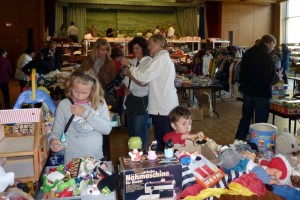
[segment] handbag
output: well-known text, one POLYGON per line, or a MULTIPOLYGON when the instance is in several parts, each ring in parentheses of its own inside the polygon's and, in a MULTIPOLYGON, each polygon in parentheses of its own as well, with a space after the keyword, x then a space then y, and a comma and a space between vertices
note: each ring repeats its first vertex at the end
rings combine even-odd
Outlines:
POLYGON ((141 115, 145 114, 147 106, 148 106, 148 95, 143 97, 139 97, 132 95, 134 94, 130 94, 128 95, 127 95, 125 103, 126 109, 126 111, 137 115, 141 115))

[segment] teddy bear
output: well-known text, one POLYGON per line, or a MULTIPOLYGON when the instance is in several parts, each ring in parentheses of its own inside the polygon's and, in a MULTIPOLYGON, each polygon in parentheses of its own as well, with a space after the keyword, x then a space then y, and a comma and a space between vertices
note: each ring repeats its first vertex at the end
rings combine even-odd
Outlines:
POLYGON ((300 146, 296 141, 295 137, 292 134, 285 131, 284 132, 277 134, 276 133, 275 150, 275 154, 281 154, 286 157, 290 165, 293 165, 292 160, 293 153, 297 152, 300 150, 300 146))

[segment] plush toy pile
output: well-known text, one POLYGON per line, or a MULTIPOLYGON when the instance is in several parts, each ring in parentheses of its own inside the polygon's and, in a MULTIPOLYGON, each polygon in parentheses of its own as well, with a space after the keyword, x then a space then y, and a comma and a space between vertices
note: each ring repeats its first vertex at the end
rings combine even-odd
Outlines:
POLYGON ((114 174, 110 171, 106 162, 104 161, 97 160, 92 157, 88 157, 84 158, 74 158, 71 162, 66 165, 61 165, 57 167, 50 167, 47 173, 42 176, 43 183, 40 189, 43 194, 43 199, 60 198, 73 196, 90 195, 100 195, 101 194, 105 196, 110 195, 111 192, 117 189, 118 178, 118 174, 114 174))
MULTIPOLYGON (((208 147, 216 154, 216 166, 226 174, 219 181, 205 187, 196 181, 189 176, 190 183, 189 187, 183 187, 183 191, 180 198, 191 199, 202 199, 211 198, 214 196, 219 197, 224 194, 248 196, 255 195, 263 197, 268 189, 269 190, 285 199, 294 200, 300 199, 300 194, 299 190, 300 182, 300 173, 297 169, 297 163, 300 167, 300 164, 294 155, 300 148, 293 135, 285 132, 276 135, 276 153, 270 151, 262 152, 258 152, 254 145, 246 142, 236 140, 233 144, 220 146, 211 139, 206 137, 206 143, 200 145, 208 147)), ((175 149, 175 156, 181 161, 183 168, 183 184, 187 184, 186 176, 192 174, 194 178, 201 177, 201 179, 210 173, 202 167, 202 172, 194 173, 199 169, 194 167, 195 163, 202 159, 194 152, 185 152, 184 149, 175 149)), ((211 180, 214 179, 212 175, 211 180)))

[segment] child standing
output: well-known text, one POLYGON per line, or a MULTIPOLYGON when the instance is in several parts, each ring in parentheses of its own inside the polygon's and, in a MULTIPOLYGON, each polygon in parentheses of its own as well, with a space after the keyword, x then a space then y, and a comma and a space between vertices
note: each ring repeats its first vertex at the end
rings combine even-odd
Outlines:
POLYGON ((163 138, 164 142, 172 138, 174 144, 179 144, 183 146, 185 146, 186 142, 186 140, 193 140, 197 138, 200 140, 202 140, 204 136, 203 132, 199 132, 195 134, 191 134, 192 120, 192 115, 191 111, 187 108, 182 106, 178 106, 171 110, 171 111, 169 115, 172 129, 175 131, 167 133, 163 138))
POLYGON ((83 71, 79 69, 73 72, 68 82, 67 82, 65 90, 67 98, 61 101, 56 109, 55 120, 53 128, 48 139, 48 142, 52 151, 57 152, 65 150, 64 157, 64 163, 67 164, 74 158, 79 157, 89 157, 91 156, 97 159, 103 158, 103 152, 102 148, 103 142, 103 135, 108 135, 112 128, 107 105, 104 99, 104 92, 97 79, 94 70, 83 71), (66 147, 61 145, 60 139, 66 125, 73 113, 75 116, 66 134, 66 147), (73 100, 74 104, 73 105, 67 97, 73 100))

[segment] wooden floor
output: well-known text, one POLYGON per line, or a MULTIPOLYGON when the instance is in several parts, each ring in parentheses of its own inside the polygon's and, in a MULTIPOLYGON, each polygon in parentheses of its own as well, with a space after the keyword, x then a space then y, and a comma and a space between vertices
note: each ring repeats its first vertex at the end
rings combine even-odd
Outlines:
MULTIPOLYGON (((218 119, 215 114, 213 117, 206 117, 201 121, 193 121, 192 128, 195 131, 202 131, 209 137, 215 140, 219 144, 231 144, 234 140, 235 135, 239 121, 241 117, 241 112, 242 102, 232 99, 222 99, 218 97, 216 103, 216 109, 220 117, 218 119)), ((110 153, 109 158, 113 161, 114 165, 118 163, 118 159, 120 156, 124 156, 128 154, 128 133, 126 128, 114 128, 110 135, 110 153)), ((19 86, 17 80, 11 80, 10 84, 11 106, 13 106, 19 94, 19 86)), ((279 132, 281 132, 283 128, 288 128, 288 120, 280 117, 276 117, 276 121, 275 125, 277 126, 279 132)), ((153 131, 151 128, 149 139, 149 144, 153 139, 153 131)), ((3 99, 1 93, 0 101, 3 106, 3 99)), ((272 116, 270 115, 269 119, 269 123, 272 123, 272 116)), ((292 86, 292 82, 290 85, 292 86)))

